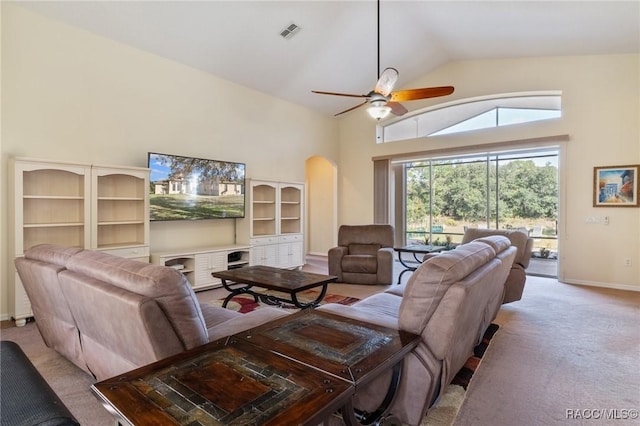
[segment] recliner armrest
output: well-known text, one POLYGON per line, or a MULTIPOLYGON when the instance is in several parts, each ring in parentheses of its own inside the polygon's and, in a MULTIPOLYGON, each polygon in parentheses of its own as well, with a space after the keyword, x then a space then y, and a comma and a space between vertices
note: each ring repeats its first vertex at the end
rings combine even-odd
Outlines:
POLYGON ((377 252, 377 262, 378 266, 377 275, 377 279, 379 283, 386 283, 391 284, 393 277, 393 263, 394 265, 393 257, 394 251, 392 247, 382 247, 377 252))
POLYGON ((527 245, 523 248, 524 250, 523 255, 522 255, 519 263, 521 264, 524 269, 526 269, 529 265, 533 248, 534 243, 534 239, 530 238, 528 238, 526 244, 527 245))
POLYGON ((330 275, 334 275, 338 277, 338 281, 342 281, 342 269, 341 262, 343 257, 348 254, 348 248, 345 246, 338 246, 331 248, 328 252, 328 270, 330 275))
POLYGON ((382 256, 386 256, 388 255, 384 253, 387 253, 393 257, 394 249, 391 247, 383 247, 379 249, 378 248, 377 254, 379 258, 382 256))

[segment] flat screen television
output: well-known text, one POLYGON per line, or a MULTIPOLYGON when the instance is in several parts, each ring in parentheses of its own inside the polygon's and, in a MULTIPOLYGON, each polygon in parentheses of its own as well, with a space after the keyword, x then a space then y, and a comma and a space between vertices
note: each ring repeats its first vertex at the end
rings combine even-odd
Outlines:
POLYGON ((245 216, 245 164, 241 163, 148 152, 148 166, 150 170, 150 221, 219 219, 226 218, 241 218, 245 216))

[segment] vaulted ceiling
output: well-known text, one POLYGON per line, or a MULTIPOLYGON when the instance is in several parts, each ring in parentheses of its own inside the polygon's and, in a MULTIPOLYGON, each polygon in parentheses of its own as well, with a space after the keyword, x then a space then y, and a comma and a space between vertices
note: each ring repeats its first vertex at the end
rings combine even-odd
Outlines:
MULTIPOLYGON (((207 72, 242 85, 330 115, 359 103, 355 99, 312 94, 311 90, 367 94, 377 81, 377 6, 374 0, 344 1, 262 1, 17 1, 20 5, 49 17, 207 72), (282 38, 280 32, 293 23, 301 28, 289 39, 282 38)), ((407 84, 448 61, 475 59, 595 54, 640 53, 640 1, 425 1, 382 0, 380 7, 380 39, 381 69, 391 65, 399 70, 400 76, 396 88, 405 88, 407 84)))

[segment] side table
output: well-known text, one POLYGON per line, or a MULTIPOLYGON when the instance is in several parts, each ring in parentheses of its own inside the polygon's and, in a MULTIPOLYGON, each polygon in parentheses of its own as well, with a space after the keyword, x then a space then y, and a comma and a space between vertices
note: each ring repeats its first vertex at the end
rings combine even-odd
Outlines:
POLYGON ((417 346, 420 336, 403 331, 388 328, 327 312, 314 309, 308 309, 275 320, 231 337, 231 340, 239 339, 265 348, 303 365, 311 366, 333 377, 339 378, 350 384, 356 389, 372 381, 382 373, 392 370, 392 377, 384 399, 379 407, 371 413, 361 413, 354 410, 351 397, 346 401, 341 411, 346 426, 376 424, 394 424, 394 418, 388 414, 400 381, 403 361, 406 355, 417 346))
POLYGON ((239 339, 225 338, 195 348, 95 384, 91 388, 107 410, 114 414, 120 424, 125 426, 190 425, 227 425, 231 426, 260 425, 271 426, 292 425, 317 426, 350 402, 355 389, 353 384, 307 365, 295 362, 274 352, 239 339))
POLYGON ((398 252, 398 261, 406 268, 400 272, 398 279, 397 284, 401 283, 402 276, 407 272, 412 272, 416 270, 419 265, 424 261, 422 259, 426 254, 440 252, 445 250, 445 246, 424 245, 418 244, 411 244, 400 247, 394 247, 394 251, 398 252), (408 264, 402 257, 403 252, 412 254, 418 266, 408 264), (421 258, 417 258, 420 253, 421 258))

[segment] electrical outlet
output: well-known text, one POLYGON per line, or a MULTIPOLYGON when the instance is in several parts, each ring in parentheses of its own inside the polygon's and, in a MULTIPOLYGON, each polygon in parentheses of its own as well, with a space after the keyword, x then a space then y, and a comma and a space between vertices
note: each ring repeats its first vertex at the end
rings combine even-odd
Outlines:
POLYGON ((629 267, 633 266, 632 265, 631 259, 629 258, 625 258, 624 261, 624 266, 629 267))

